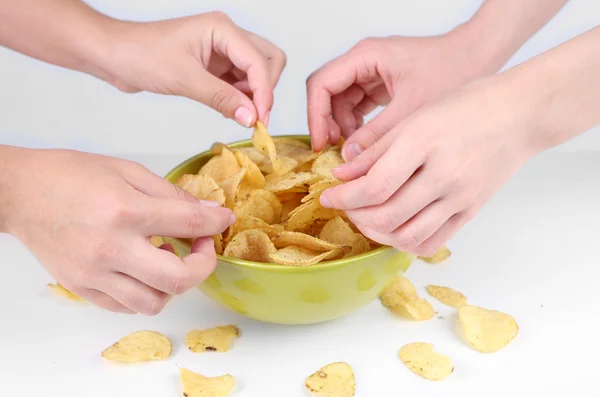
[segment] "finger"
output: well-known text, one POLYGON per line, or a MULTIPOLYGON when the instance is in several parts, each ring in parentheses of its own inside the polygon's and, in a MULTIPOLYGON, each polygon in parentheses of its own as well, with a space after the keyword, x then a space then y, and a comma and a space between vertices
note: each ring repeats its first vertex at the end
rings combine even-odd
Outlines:
POLYGON ((357 156, 393 129, 400 121, 399 113, 402 103, 398 101, 392 100, 392 102, 388 105, 376 116, 362 127, 346 141, 342 150, 342 155, 346 161, 351 161, 357 156))
POLYGON ((326 207, 346 210, 379 205, 387 201, 413 174, 416 170, 422 166, 425 159, 423 155, 404 139, 396 139, 389 149, 371 168, 366 175, 349 182, 327 190, 320 197, 321 204, 326 207))
POLYGON ((182 200, 192 203, 197 203, 198 199, 189 193, 163 178, 155 174, 140 164, 132 162, 120 168, 119 172, 132 187, 146 195, 157 198, 166 198, 182 200))
POLYGON ((353 113, 354 108, 365 98, 365 93, 359 86, 354 84, 344 91, 343 92, 332 97, 331 101, 332 111, 332 119, 339 125, 341 133, 343 136, 347 137, 353 134, 357 127, 356 123, 356 119, 353 113))
POLYGON ((425 167, 416 171, 408 181, 401 187, 383 204, 373 207, 365 207, 354 210, 354 217, 357 223, 368 227, 382 233, 392 233, 410 219, 430 204, 441 197, 447 186, 443 179, 438 178, 435 173, 425 167))
POLYGON ((328 128, 328 120, 332 114, 332 97, 343 92, 355 83, 358 79, 358 71, 361 70, 361 78, 367 80, 377 75, 376 63, 369 58, 359 57, 352 53, 348 53, 329 62, 312 74, 307 81, 308 121, 313 148, 317 151, 321 150, 325 147, 329 133, 328 128))
MULTIPOLYGON (((273 88, 272 81, 267 60, 260 50, 250 39, 245 33, 231 22, 214 30, 214 38, 213 45, 215 50, 218 51, 228 58, 238 69, 246 73, 251 91, 253 92, 253 100, 256 105, 257 115, 258 119, 263 120, 265 115, 271 110, 273 103, 273 88)), ((236 109, 232 109, 231 114, 235 113, 236 109)))
POLYGON ((79 289, 75 288, 70 290, 82 298, 104 309, 109 311, 127 314, 135 314, 136 312, 128 308, 110 296, 100 291, 93 289, 79 289))
POLYGON ((454 215, 449 219, 434 233, 417 247, 416 254, 425 257, 430 257, 453 237, 457 231, 473 218, 474 214, 463 212, 454 215))
POLYGON ((206 278, 214 268, 216 261, 216 255, 214 251, 214 244, 211 237, 197 238, 192 247, 191 254, 182 259, 167 250, 158 249, 142 240, 131 249, 130 259, 120 267, 120 271, 136 279, 152 288, 170 295, 179 295, 196 286, 206 278))
POLYGON ((172 296, 152 288, 137 280, 125 274, 119 273, 112 273, 102 280, 97 288, 131 310, 144 315, 155 315, 161 312, 172 296))
POLYGON ((340 128, 337 123, 332 119, 334 118, 330 118, 329 123, 329 140, 332 145, 336 145, 338 143, 341 136, 341 132, 340 128))
POLYGON ((269 71, 271 79, 271 85, 273 88, 276 86, 287 63, 287 57, 284 51, 266 39, 251 32, 244 30, 250 39, 263 54, 266 58, 269 65, 269 71))
POLYGON ((140 230, 146 236, 167 236, 181 238, 190 238, 212 236, 221 233, 228 227, 235 222, 235 216, 232 211, 227 208, 221 207, 216 203, 195 201, 196 203, 173 199, 158 199, 150 198, 140 203, 141 213, 145 216, 140 216, 140 230))

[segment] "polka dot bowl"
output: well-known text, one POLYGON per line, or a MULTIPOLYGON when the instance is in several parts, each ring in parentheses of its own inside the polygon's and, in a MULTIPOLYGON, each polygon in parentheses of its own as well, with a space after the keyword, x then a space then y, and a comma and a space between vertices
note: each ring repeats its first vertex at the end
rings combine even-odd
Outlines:
MULTIPOLYGON (((341 317, 373 301, 384 286, 398 274, 404 273, 410 266, 414 257, 390 247, 382 247, 367 253, 348 258, 320 263, 309 267, 297 267, 251 262, 217 255, 217 266, 213 274, 198 287, 205 295, 227 308, 247 317, 264 322, 283 324, 310 324, 322 322, 341 317)), ((196 173, 213 155, 208 151, 191 158, 180 164, 167 174, 165 178, 173 183, 183 174, 196 173)), ((182 240, 170 239, 178 255, 186 255, 189 251, 189 244, 182 240)), ((251 146, 251 140, 233 143, 228 146, 235 147, 251 146)), ((305 142, 310 143, 308 136, 288 136, 305 142)))

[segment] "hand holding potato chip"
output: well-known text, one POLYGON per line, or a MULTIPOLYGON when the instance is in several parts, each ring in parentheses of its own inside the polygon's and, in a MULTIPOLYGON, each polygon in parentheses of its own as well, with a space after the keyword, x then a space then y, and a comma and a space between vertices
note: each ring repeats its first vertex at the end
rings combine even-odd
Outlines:
POLYGON ((136 163, 102 156, 63 150, 39 150, 23 149, 14 153, 14 177, 23 181, 3 190, 8 199, 6 209, 6 230, 21 240, 35 255, 62 287, 75 295, 106 309, 119 312, 151 315, 160 312, 172 295, 180 294, 201 282, 213 271, 216 259, 212 236, 223 232, 235 219, 231 210, 219 207, 217 203, 201 201, 136 163), (149 238, 156 235, 196 239, 192 247, 192 253, 182 259, 172 253, 173 248, 167 245, 153 246, 149 238))

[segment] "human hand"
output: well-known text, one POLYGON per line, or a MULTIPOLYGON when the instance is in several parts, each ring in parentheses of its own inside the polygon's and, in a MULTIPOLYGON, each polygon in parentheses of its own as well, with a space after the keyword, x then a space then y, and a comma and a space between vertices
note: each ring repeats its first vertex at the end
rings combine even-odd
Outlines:
POLYGON ((253 126, 258 119, 268 124, 270 111, 273 105, 273 91, 286 64, 285 53, 268 41, 235 25, 226 15, 220 11, 192 16, 148 23, 120 22, 111 20, 111 30, 112 53, 97 75, 125 92, 147 91, 156 93, 188 97, 209 106, 246 127, 253 126))
POLYGON ((472 56, 473 49, 467 46, 468 40, 464 33, 452 32, 445 35, 426 37, 409 37, 395 36, 384 38, 368 38, 355 45, 350 51, 326 64, 310 76, 307 82, 308 100, 308 121, 313 146, 317 151, 323 149, 328 140, 334 144, 342 137, 348 138, 341 153, 348 162, 384 135, 406 116, 420 106, 465 83, 474 78, 494 71, 483 59, 479 60, 472 56), (385 106, 381 113, 364 125, 364 118, 380 106, 385 106))
POLYGON ((216 203, 202 202, 136 163, 114 158, 66 150, 41 150, 19 149, 20 153, 13 162, 13 183, 8 181, 8 192, 3 192, 8 207, 5 213, 5 230, 22 241, 47 269, 52 276, 70 291, 108 310, 126 313, 157 314, 162 310, 172 295, 180 294, 202 282, 214 269, 216 261, 213 239, 209 236, 221 233, 236 219, 229 209, 219 207, 216 203), (168 236, 195 239, 191 254, 181 259, 174 254, 170 246, 154 247, 150 242, 150 236, 168 236))
POLYGON ((532 136, 533 105, 522 92, 523 84, 512 84, 506 76, 474 82, 440 100, 423 107, 404 120, 350 162, 335 169, 333 173, 336 178, 349 182, 324 192, 320 202, 325 206, 345 210, 350 220, 368 237, 378 242, 421 256, 431 256, 454 235, 457 230, 474 217, 490 198, 525 161, 541 149, 539 143, 532 136))

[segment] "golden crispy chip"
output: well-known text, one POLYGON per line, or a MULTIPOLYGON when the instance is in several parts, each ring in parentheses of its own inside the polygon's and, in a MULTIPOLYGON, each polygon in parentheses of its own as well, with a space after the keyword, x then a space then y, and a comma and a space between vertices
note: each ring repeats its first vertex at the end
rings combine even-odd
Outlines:
POLYGON ((223 254, 224 256, 251 261, 266 263, 272 262, 269 255, 276 252, 276 248, 271 241, 268 235, 262 231, 255 229, 250 229, 239 233, 233 237, 226 247, 223 254))
POLYGON ((240 151, 235 151, 234 153, 237 160, 239 164, 242 168, 246 170, 246 174, 244 179, 244 183, 248 185, 249 188, 256 188, 260 189, 264 188, 265 184, 265 178, 264 176, 258 167, 244 152, 240 151))
POLYGON ((516 321, 512 316, 498 311, 486 309, 470 305, 460 307, 458 314, 459 321, 464 336, 468 343, 476 350, 482 353, 491 353, 496 351, 503 347, 513 340, 517 335, 519 331, 519 327, 516 321))
POLYGON ((57 283, 58 284, 48 284, 47 287, 54 293, 58 295, 66 298, 72 301, 82 302, 85 301, 84 299, 64 288, 61 284, 57 283))
POLYGON ((437 264, 441 263, 447 259, 451 254, 451 251, 445 246, 441 248, 431 257, 417 257, 421 260, 431 264, 437 264))
POLYGON ((292 191, 294 189, 298 189, 294 192, 308 192, 309 186, 322 179, 321 176, 308 172, 298 173, 290 172, 290 173, 283 175, 272 174, 268 176, 267 175, 265 189, 275 193, 292 191))
POLYGON ((178 179, 175 184, 199 199, 216 202, 223 206, 225 203, 225 194, 222 188, 208 175, 199 175, 185 174, 178 179))
POLYGON ((183 397, 228 397, 231 393, 235 385, 235 381, 234 377, 228 374, 216 377, 206 377, 183 368, 180 368, 180 375, 183 388, 183 397))
POLYGON ((327 222, 327 220, 317 220, 311 223, 308 223, 295 230, 296 232, 306 234, 315 237, 319 237, 320 234, 323 228, 327 222))
POLYGON ((430 303, 418 295, 412 283, 406 277, 399 276, 381 291, 380 298, 383 304, 391 310, 400 315, 408 319, 419 321, 423 321, 432 319, 435 313, 433 308, 430 303))
POLYGON ((438 300, 442 303, 449 306, 459 309, 467 304, 467 298, 464 294, 449 287, 442 286, 428 285, 427 290, 430 295, 438 300))
POLYGON ((302 199, 305 195, 301 193, 289 193, 289 196, 285 196, 277 195, 282 204, 282 210, 281 221, 284 222, 289 219, 289 213, 296 208, 302 204, 302 199))
POLYGON ((342 184, 342 182, 337 180, 329 180, 325 179, 327 180, 322 180, 310 186, 309 190, 309 194, 303 199, 303 203, 313 199, 320 199, 320 195, 326 190, 342 184))
POLYGON ((277 263, 282 265, 299 266, 310 266, 320 262, 339 258, 343 253, 342 249, 340 248, 325 252, 317 252, 309 250, 305 248, 294 246, 288 246, 270 254, 271 262, 277 263))
POLYGON ((323 207, 317 198, 306 202, 292 211, 288 214, 289 218, 286 222, 286 230, 294 231, 308 224, 311 224, 319 220, 329 220, 340 214, 339 210, 323 207))
POLYGON ((414 373, 428 380, 440 380, 452 374, 454 370, 454 366, 450 357, 436 353, 433 349, 433 345, 421 342, 415 342, 403 346, 399 351, 399 356, 402 362, 414 373))
POLYGON ((277 153, 281 157, 285 157, 293 159, 297 162, 297 167, 298 167, 311 162, 318 157, 321 153, 313 152, 310 147, 302 142, 296 141, 294 140, 282 142, 281 139, 289 139, 287 138, 280 138, 280 140, 274 140, 275 146, 277 153), (295 141, 297 143, 292 143, 291 141, 295 141))
POLYGON ((262 165, 265 162, 266 158, 263 154, 258 151, 259 150, 252 146, 248 147, 243 147, 235 149, 235 151, 239 151, 244 153, 248 158, 258 166, 262 165))
POLYGON ((244 169, 240 169, 240 171, 223 180, 219 182, 220 187, 222 188, 225 196, 225 207, 233 210, 235 206, 237 196, 240 189, 241 183, 245 176, 247 171, 244 169))
POLYGON ((351 250, 346 255, 346 257, 350 257, 362 254, 371 250, 370 244, 364 236, 359 233, 355 233, 352 229, 340 216, 336 216, 336 217, 328 221, 320 232, 319 237, 320 239, 339 245, 350 246, 351 250))
POLYGON ((305 382, 305 387, 317 396, 330 397, 352 397, 355 393, 355 380, 353 371, 351 366, 344 362, 336 362, 325 366, 308 377, 305 382))
POLYGON ((286 157, 282 157, 278 156, 275 145, 272 138, 268 133, 263 123, 257 120, 252 137, 252 142, 255 148, 257 148, 260 153, 269 158, 274 171, 278 174, 282 175, 287 173, 294 169, 298 164, 296 160, 286 157))
POLYGON ((214 241, 215 251, 217 255, 222 255, 224 247, 223 246, 223 238, 222 234, 218 234, 218 235, 212 237, 214 241))
POLYGON ((284 230, 283 226, 278 224, 270 225, 263 220, 262 219, 249 216, 240 216, 232 226, 228 230, 227 237, 226 239, 227 243, 236 235, 241 232, 245 230, 254 229, 260 230, 264 232, 271 238, 272 238, 279 233, 284 230))
POLYGON ((222 147, 222 153, 213 157, 199 170, 199 175, 206 175, 211 177, 214 181, 218 183, 227 178, 239 172, 241 168, 234 154, 226 147, 222 147))
POLYGON ((234 339, 236 339, 239 335, 239 329, 233 325, 228 325, 224 326, 218 326, 210 329, 200 330, 193 330, 187 333, 187 344, 189 349, 194 352, 203 352, 208 351, 225 352, 229 350, 234 339))
MULTIPOLYGON (((276 248, 280 249, 289 246, 296 246, 320 253, 331 251, 337 249, 343 249, 347 247, 331 243, 306 234, 288 231, 283 231, 273 238, 273 242, 276 248)), ((348 246, 346 252, 349 252, 350 248, 348 246)))
POLYGON ((344 160, 339 152, 335 150, 328 150, 315 159, 312 166, 312 172, 320 175, 327 179, 335 179, 331 171, 342 164, 344 164, 344 160))
POLYGON ((244 197, 241 197, 236 203, 235 212, 238 217, 249 216, 262 219, 269 224, 275 224, 280 222, 282 209, 281 203, 274 193, 262 189, 258 189, 247 193, 244 197))
POLYGON ((210 150, 213 155, 218 155, 222 154, 223 150, 223 148, 225 148, 228 146, 220 142, 216 142, 211 146, 210 150))
POLYGON ((102 356, 107 359, 113 361, 126 362, 131 363, 135 362, 148 361, 163 360, 169 357, 172 352, 172 343, 167 337, 157 332, 145 330, 135 332, 125 337, 102 352, 102 356))
POLYGON ((274 144, 277 146, 280 145, 286 145, 298 147, 307 150, 311 150, 311 149, 310 145, 304 142, 294 138, 288 137, 273 137, 274 144))

